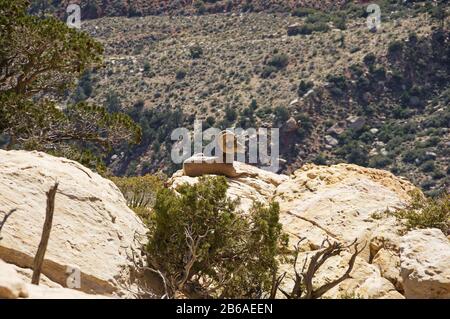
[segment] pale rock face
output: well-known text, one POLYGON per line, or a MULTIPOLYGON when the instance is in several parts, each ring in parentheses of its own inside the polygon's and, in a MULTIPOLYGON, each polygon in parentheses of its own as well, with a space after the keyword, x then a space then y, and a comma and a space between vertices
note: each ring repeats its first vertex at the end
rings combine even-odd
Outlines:
POLYGON ((17 274, 13 267, 0 259, 0 299, 6 298, 7 299, 15 299, 21 297, 28 297, 29 294, 26 285, 17 274))
POLYGON ((405 290, 405 296, 408 298, 450 298, 450 240, 438 229, 421 229, 411 231, 402 237, 400 248, 400 254, 401 274, 405 290))
POLYGON ((30 284, 28 278, 25 278, 16 271, 17 266, 6 263, 0 259, 0 299, 4 298, 11 299, 23 298, 34 299, 99 299, 108 298, 104 296, 88 294, 75 290, 61 287, 61 286, 51 288, 41 284, 41 286, 30 284))
POLYGON ((131 282, 129 269, 131 252, 135 233, 144 235, 147 228, 127 206, 124 197, 114 184, 76 162, 67 159, 54 157, 41 152, 7 151, 0 150, 0 209, 6 211, 16 208, 16 212, 10 216, 2 232, 3 238, 0 242, 0 258, 22 268, 32 268, 33 261, 40 239, 45 216, 46 200, 46 193, 56 180, 60 183, 56 197, 53 223, 43 268, 43 275, 53 282, 65 287, 68 279, 67 267, 77 267, 81 273, 81 290, 90 293, 124 295, 127 290, 123 288, 131 282))
POLYGON ((355 165, 343 164, 327 167, 308 164, 295 172, 291 178, 277 187, 274 199, 280 202, 281 214, 281 221, 286 231, 296 237, 306 237, 311 242, 310 236, 304 236, 309 233, 321 234, 322 238, 315 236, 312 244, 316 245, 327 237, 348 244, 356 239, 360 242, 366 242, 367 246, 362 256, 368 261, 370 256, 369 245, 372 239, 383 229, 392 234, 398 227, 396 219, 391 216, 384 216, 378 219, 376 215, 390 209, 403 207, 409 199, 408 191, 414 189, 413 185, 385 171, 363 168, 355 165))
POLYGON ((27 284, 27 288, 29 292, 28 299, 109 299, 109 297, 101 295, 96 295, 84 293, 80 291, 72 289, 65 288, 59 287, 61 288, 52 288, 43 286, 39 286, 30 284, 27 284))
POLYGON ((373 264, 378 266, 380 271, 381 275, 388 280, 395 286, 397 290, 402 291, 404 290, 403 285, 403 281, 400 275, 400 258, 398 254, 393 251, 383 248, 378 251, 378 252, 375 256, 372 262, 373 264))

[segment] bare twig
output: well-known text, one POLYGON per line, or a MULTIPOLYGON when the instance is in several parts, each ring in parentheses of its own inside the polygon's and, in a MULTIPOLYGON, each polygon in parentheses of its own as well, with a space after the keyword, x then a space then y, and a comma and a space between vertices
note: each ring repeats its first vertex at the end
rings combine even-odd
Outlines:
MULTIPOLYGON (((132 262, 134 266, 134 270, 140 273, 144 273, 145 271, 149 271, 154 273, 158 275, 161 279, 164 287, 164 293, 162 296, 158 296, 162 299, 166 299, 171 298, 172 294, 171 295, 171 290, 169 287, 168 280, 164 274, 161 271, 151 267, 143 265, 141 260, 137 260, 133 247, 131 247, 131 256, 129 256, 127 251, 127 256, 132 262)), ((152 290, 139 287, 138 288, 139 291, 133 291, 127 288, 128 291, 139 297, 141 295, 150 295, 155 296, 155 292, 152 290)), ((140 241, 138 232, 134 232, 133 244, 137 247, 144 247, 144 243, 140 241)), ((150 260, 150 256, 147 255, 147 260, 150 260)))
POLYGON ((42 269, 43 262, 47 247, 52 225, 55 203, 55 196, 57 191, 58 185, 57 181, 50 189, 47 193, 47 200, 46 215, 45 219, 42 233, 41 238, 36 255, 34 259, 32 280, 32 284, 39 285, 40 277, 42 269))
POLYGON ((0 240, 2 239, 1 235, 1 231, 3 227, 6 223, 7 219, 18 209, 13 209, 11 210, 7 213, 6 213, 2 211, 0 211, 0 213, 4 214, 3 220, 1 221, 0 222, 0 240))

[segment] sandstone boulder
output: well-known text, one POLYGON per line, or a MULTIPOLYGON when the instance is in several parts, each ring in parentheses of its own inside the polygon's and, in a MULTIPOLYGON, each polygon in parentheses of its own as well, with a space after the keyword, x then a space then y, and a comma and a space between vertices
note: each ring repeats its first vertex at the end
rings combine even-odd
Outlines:
POLYGON ((383 215, 381 219, 378 215, 389 209, 394 209, 402 207, 409 201, 408 191, 415 189, 412 184, 385 171, 360 167, 355 165, 347 164, 340 164, 328 167, 308 164, 295 172, 291 178, 282 183, 277 187, 274 199, 280 202, 281 216, 281 221, 285 229, 293 238, 306 237, 309 245, 313 248, 318 247, 326 237, 348 244, 355 240, 367 243, 367 247, 361 256, 370 261, 370 241, 379 237, 381 228, 390 235, 384 236, 395 236, 395 232, 399 228, 397 220, 393 216, 383 215))
POLYGON ((40 286, 31 284, 28 278, 24 278, 16 271, 17 266, 6 263, 0 259, 0 299, 4 298, 11 299, 23 298, 36 299, 91 299, 108 298, 104 296, 88 294, 76 290, 59 287, 55 287, 51 288, 44 285, 40 286))
POLYGON ((0 259, 0 299, 4 298, 9 299, 15 299, 21 297, 28 297, 29 294, 26 285, 17 274, 14 268, 0 259))
POLYGON ((40 239, 45 215, 46 199, 45 193, 56 180, 60 183, 56 197, 54 219, 43 267, 43 274, 53 282, 65 287, 67 283, 68 269, 78 268, 81 276, 81 290, 87 293, 125 295, 133 280, 130 271, 130 251, 137 248, 132 245, 135 234, 146 234, 146 228, 134 213, 127 207, 125 199, 117 187, 111 182, 76 162, 63 158, 54 157, 41 152, 9 151, 0 150, 0 209, 6 211, 16 208, 16 212, 10 216, 2 231, 3 238, 0 242, 0 258, 21 268, 32 268, 33 261, 40 239))
POLYGON ((421 229, 408 232, 402 239, 400 249, 400 258, 401 274, 405 291, 406 298, 450 298, 450 240, 438 229, 421 229))

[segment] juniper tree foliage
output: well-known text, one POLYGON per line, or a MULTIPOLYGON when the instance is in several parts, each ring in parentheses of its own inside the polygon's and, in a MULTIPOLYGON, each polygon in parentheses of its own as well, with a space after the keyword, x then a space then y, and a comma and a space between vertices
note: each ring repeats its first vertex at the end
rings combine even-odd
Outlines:
POLYGON ((282 234, 281 225, 279 221, 279 207, 277 203, 271 203, 268 207, 256 203, 247 216, 236 211, 237 202, 227 198, 226 191, 228 186, 224 177, 200 178, 196 185, 184 185, 177 189, 178 194, 166 188, 158 192, 151 221, 147 247, 149 267, 160 274, 165 280, 168 297, 173 297, 176 293, 181 292, 192 297, 202 298, 259 298, 269 294, 273 278, 277 270, 277 256, 287 244, 286 236, 282 234))
POLYGON ((7 137, 9 148, 20 148, 41 150, 78 160, 87 165, 94 166, 101 162, 100 158, 107 152, 123 143, 138 143, 140 138, 140 128, 128 116, 121 114, 108 114, 103 108, 83 103, 60 108, 54 101, 72 87, 85 69, 101 65, 103 49, 101 45, 86 34, 70 28, 56 18, 31 16, 27 13, 29 2, 25 0, 10 1, 0 0, 0 134, 7 137))

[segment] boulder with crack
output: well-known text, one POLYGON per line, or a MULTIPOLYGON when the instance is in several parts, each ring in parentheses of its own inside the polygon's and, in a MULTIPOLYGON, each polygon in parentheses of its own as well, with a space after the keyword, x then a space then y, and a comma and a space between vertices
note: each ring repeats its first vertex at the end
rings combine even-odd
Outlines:
POLYGON ((0 258, 21 268, 32 268, 34 257, 40 241, 46 208, 46 193, 56 180, 60 183, 56 197, 53 224, 43 266, 42 274, 61 286, 66 287, 70 268, 78 268, 81 279, 81 290, 88 293, 124 296, 128 294, 130 285, 135 284, 131 269, 131 251, 140 249, 133 245, 135 234, 145 234, 147 229, 136 215, 127 207, 125 199, 117 187, 110 181, 78 163, 64 158, 55 157, 41 152, 11 151, 0 150, 0 208, 6 211, 16 208, 17 210, 8 220, 2 231, 3 238, 0 242, 0 258))

